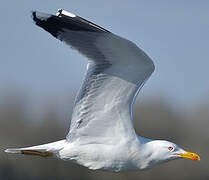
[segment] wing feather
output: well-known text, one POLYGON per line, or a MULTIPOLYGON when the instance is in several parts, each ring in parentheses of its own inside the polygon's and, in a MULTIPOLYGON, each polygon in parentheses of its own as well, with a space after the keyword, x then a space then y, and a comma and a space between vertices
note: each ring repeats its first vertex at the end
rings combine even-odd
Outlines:
POLYGON ((76 99, 72 117, 70 130, 68 134, 67 139, 71 141, 78 139, 83 142, 89 141, 93 141, 101 144, 103 140, 107 138, 113 141, 121 139, 121 137, 130 138, 135 137, 135 132, 132 119, 132 106, 138 91, 149 77, 154 70, 154 65, 151 59, 139 48, 133 43, 110 32, 101 27, 71 13, 65 11, 59 10, 57 16, 34 12, 33 13, 33 18, 37 25, 43 28, 54 36, 72 47, 88 58, 87 73, 86 71, 85 79, 76 99))

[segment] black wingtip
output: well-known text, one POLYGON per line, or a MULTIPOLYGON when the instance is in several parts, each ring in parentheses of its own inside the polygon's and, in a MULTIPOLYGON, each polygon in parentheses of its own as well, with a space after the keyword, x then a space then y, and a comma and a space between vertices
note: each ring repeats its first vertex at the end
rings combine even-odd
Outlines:
POLYGON ((45 21, 53 15, 45 13, 44 13, 36 11, 32 11, 32 18, 35 22, 40 21, 45 21))
POLYGON ((63 32, 67 29, 71 31, 79 31, 98 32, 110 32, 103 28, 78 16, 77 16, 74 14, 66 11, 62 9, 59 9, 56 15, 49 14, 36 11, 32 11, 32 18, 36 25, 44 29, 50 33, 55 37, 57 38, 59 34, 63 32))
POLYGON ((35 24, 40 27, 44 29, 50 33, 55 37, 57 38, 58 33, 63 30, 59 27, 59 21, 57 19, 58 17, 54 15, 40 12, 36 11, 32 11, 31 14, 31 16, 35 24))
POLYGON ((36 12, 37 11, 32 11, 31 14, 31 18, 34 19, 32 20, 36 22, 37 21, 36 12))
POLYGON ((37 11, 32 11, 31 13, 31 17, 33 21, 36 25, 39 25, 41 20, 40 18, 37 18, 37 11))
POLYGON ((57 12, 56 16, 57 14, 57 16, 61 16, 63 9, 58 9, 57 12))

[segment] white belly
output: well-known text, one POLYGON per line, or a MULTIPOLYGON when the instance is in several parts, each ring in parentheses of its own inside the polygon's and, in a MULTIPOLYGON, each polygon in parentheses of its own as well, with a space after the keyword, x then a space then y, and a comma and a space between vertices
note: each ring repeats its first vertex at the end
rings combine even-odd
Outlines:
POLYGON ((116 172, 124 170, 134 170, 139 169, 137 165, 132 162, 135 162, 134 157, 134 148, 126 144, 109 145, 105 144, 106 145, 100 144, 93 144, 81 145, 77 143, 73 142, 75 143, 69 143, 69 146, 66 147, 59 152, 58 157, 64 160, 68 160, 84 166, 94 170, 99 169, 112 171, 116 172))

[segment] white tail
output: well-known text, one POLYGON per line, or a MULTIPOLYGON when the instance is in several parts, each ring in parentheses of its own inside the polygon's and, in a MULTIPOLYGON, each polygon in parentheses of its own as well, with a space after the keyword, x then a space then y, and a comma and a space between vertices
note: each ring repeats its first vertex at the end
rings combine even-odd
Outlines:
POLYGON ((46 144, 29 147, 23 148, 10 148, 5 150, 6 153, 19 153, 27 155, 35 155, 45 157, 52 156, 62 149, 65 145, 68 142, 65 140, 62 140, 58 141, 46 144))

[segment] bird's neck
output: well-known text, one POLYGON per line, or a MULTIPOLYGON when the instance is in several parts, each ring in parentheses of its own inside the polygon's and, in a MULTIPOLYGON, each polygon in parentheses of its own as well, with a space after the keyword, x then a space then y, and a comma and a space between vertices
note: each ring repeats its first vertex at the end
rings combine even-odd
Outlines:
POLYGON ((152 152, 149 147, 149 143, 153 141, 155 140, 153 140, 148 138, 142 137, 137 135, 138 143, 137 152, 135 153, 134 162, 136 162, 136 165, 137 169, 142 170, 148 168, 152 163, 152 158, 151 160, 152 152))

